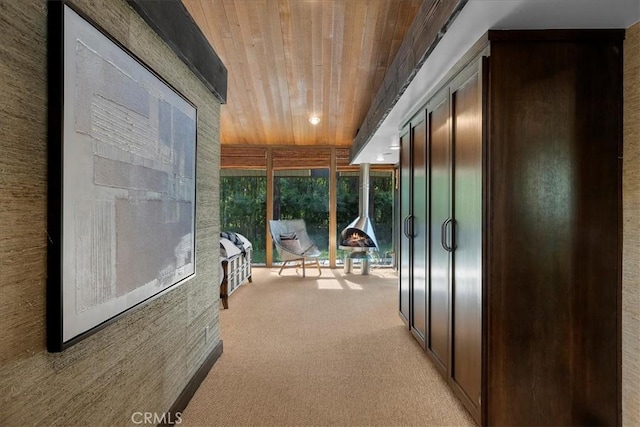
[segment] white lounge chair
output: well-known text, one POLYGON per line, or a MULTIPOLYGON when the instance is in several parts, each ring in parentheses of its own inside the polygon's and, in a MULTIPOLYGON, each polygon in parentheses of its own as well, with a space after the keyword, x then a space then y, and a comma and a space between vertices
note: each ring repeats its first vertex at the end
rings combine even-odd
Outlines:
POLYGON ((283 263, 278 273, 279 275, 289 262, 295 261, 296 270, 301 264, 304 278, 306 276, 305 265, 309 264, 317 266, 320 276, 321 272, 319 263, 319 259, 321 252, 314 242, 308 236, 304 220, 299 219, 297 220, 269 220, 270 233, 275 244, 279 257, 283 263))

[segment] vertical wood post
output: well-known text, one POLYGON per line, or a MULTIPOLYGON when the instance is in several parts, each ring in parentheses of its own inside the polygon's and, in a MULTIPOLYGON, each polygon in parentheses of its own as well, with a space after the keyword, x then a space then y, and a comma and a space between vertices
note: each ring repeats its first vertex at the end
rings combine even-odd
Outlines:
POLYGON ((330 161, 329 184, 329 252, 330 268, 336 268, 337 242, 337 160, 336 149, 335 147, 331 149, 330 161))
POLYGON ((268 148, 266 152, 266 212, 267 220, 265 225, 266 227, 266 265, 268 268, 272 267, 273 259, 273 243, 269 227, 269 220, 273 219, 273 206, 274 186, 273 163, 272 149, 268 148))

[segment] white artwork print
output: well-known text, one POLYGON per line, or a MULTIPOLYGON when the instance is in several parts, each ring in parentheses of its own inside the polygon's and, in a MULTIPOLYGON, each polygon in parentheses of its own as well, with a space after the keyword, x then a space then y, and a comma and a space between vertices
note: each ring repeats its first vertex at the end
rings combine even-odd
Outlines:
POLYGON ((64 29, 64 97, 62 189, 62 259, 63 343, 68 341, 138 304, 165 291, 195 274, 195 183, 196 109, 146 68, 67 6, 65 6, 64 29))

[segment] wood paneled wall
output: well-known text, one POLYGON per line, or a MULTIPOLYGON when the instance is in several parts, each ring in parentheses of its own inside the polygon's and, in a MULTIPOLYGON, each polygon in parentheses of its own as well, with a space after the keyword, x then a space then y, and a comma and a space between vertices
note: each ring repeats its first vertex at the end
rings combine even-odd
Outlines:
POLYGON ((194 373, 219 342, 217 281, 218 276, 219 190, 219 102, 147 25, 123 0, 73 0, 76 5, 143 60, 195 104, 198 110, 196 258, 197 276, 178 288, 59 354, 48 354, 45 347, 45 296, 47 232, 47 72, 46 68, 47 24, 47 2, 43 0, 0 0, 0 425, 131 425, 132 413, 148 411, 161 413, 168 410, 194 373), (209 327, 209 338, 205 337, 205 327, 209 327))
POLYGON ((623 426, 640 426, 640 250, 640 22, 627 30, 625 45, 624 86, 624 149, 623 172, 623 228, 622 333, 622 396, 623 426))

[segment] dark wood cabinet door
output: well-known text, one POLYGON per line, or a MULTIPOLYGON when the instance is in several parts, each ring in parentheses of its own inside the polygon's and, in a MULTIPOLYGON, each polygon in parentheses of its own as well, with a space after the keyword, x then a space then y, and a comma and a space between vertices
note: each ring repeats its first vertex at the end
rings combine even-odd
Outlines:
POLYGON ((399 314, 408 326, 410 315, 410 289, 412 277, 412 243, 408 231, 411 212, 412 176, 412 157, 410 135, 407 131, 400 139, 401 150, 400 157, 400 222, 399 227, 400 231, 399 282, 399 314))
POLYGON ((520 40, 508 40, 509 32, 491 45, 489 179, 488 247, 491 251, 488 264, 488 393, 487 423, 491 425, 619 425, 619 290, 620 158, 622 92, 621 65, 621 31, 614 42, 603 40, 602 32, 557 32, 543 33, 544 37, 553 41, 528 39, 525 48, 520 40))
MULTIPOLYGON (((416 258, 425 254, 425 349, 463 404, 481 425, 617 425, 621 424, 620 343, 621 254, 622 64, 623 30, 528 30, 522 31, 489 31, 470 54, 451 71, 426 107, 426 183, 411 176, 410 213, 418 216, 426 205, 426 217, 414 221, 426 223, 425 241, 407 239, 409 256, 400 256, 412 278, 402 301, 414 336, 422 327, 422 270, 415 268, 416 258)), ((418 151, 404 154, 401 162, 414 161, 418 151)), ((416 125, 412 135, 423 135, 416 125)))
POLYGON ((478 62, 474 62, 459 78, 460 85, 452 89, 452 138, 454 150, 454 198, 455 242, 452 295, 452 357, 451 378, 459 387, 467 398, 466 405, 471 404, 474 411, 479 415, 481 386, 482 338, 482 216, 483 201, 482 180, 483 176, 482 151, 483 138, 482 119, 482 85, 478 62))
POLYGON ((447 242, 446 222, 451 219, 451 163, 450 118, 448 91, 443 96, 440 102, 429 108, 428 115, 429 144, 430 152, 430 184, 429 188, 430 200, 430 239, 429 251, 430 261, 429 308, 427 348, 444 370, 448 372, 449 362, 449 319, 451 259, 451 253, 445 249, 447 242))
POLYGON ((427 251, 427 181, 426 124, 423 116, 418 123, 413 122, 411 131, 413 148, 413 190, 412 194, 413 204, 412 232, 413 240, 413 277, 411 291, 411 330, 418 341, 425 347, 426 325, 426 286, 428 273, 426 261, 427 251))

